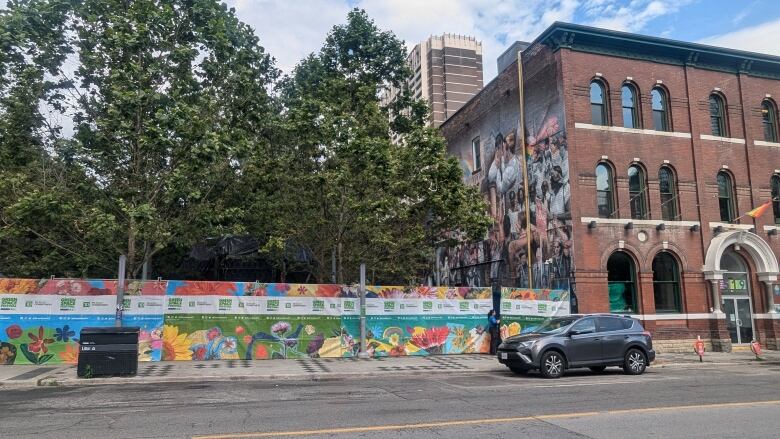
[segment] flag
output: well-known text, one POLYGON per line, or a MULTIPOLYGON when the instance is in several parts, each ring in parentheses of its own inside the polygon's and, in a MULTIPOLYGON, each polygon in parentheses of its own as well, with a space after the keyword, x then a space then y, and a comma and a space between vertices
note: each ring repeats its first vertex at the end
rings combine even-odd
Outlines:
POLYGON ((746 215, 747 215, 753 218, 757 218, 759 217, 771 207, 772 201, 767 201, 767 202, 746 213, 746 215))

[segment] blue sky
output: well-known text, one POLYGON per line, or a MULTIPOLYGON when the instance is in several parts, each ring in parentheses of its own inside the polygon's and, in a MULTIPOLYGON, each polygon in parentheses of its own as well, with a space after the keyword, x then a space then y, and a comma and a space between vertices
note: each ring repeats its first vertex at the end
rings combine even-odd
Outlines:
POLYGON ((514 40, 532 40, 551 23, 557 20, 689 41, 700 42, 780 55, 780 0, 296 0, 228 0, 228 4, 235 7, 239 16, 255 28, 262 43, 276 59, 279 67, 288 73, 299 59, 320 47, 328 30, 336 23, 343 22, 350 7, 364 7, 381 28, 392 30, 411 46, 432 34, 455 33, 475 36, 482 41, 486 81, 496 75, 495 58, 514 40))
MULTIPOLYGON (((349 9, 356 6, 365 9, 383 29, 392 30, 410 46, 433 34, 454 33, 474 36, 482 41, 486 82, 496 75, 495 59, 514 40, 532 40, 551 23, 558 20, 670 38, 780 55, 780 0, 224 0, 235 9, 239 17, 254 27, 263 45, 276 58, 278 67, 288 73, 303 56, 320 48, 329 29, 335 24, 343 22, 349 9)), ((0 8, 5 6, 6 0, 0 0, 0 8)))

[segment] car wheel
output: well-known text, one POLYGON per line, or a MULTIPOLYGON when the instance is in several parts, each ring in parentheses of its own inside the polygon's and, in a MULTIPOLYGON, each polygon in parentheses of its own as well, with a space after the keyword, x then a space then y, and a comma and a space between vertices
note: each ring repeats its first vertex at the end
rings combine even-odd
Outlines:
POLYGON ((548 351, 542 356, 541 361, 540 370, 543 376, 547 378, 558 378, 563 375, 565 367, 565 359, 562 354, 556 351, 548 351))
POLYGON ((626 373, 632 375, 639 375, 645 372, 647 365, 647 359, 645 354, 641 350, 634 348, 627 350, 625 355, 623 368, 626 373))
POLYGON ((601 373, 605 371, 606 367, 607 366, 594 366, 589 368, 592 371, 596 373, 601 373))
POLYGON ((516 367, 509 367, 510 370, 514 373, 520 375, 526 375, 529 371, 530 370, 526 368, 516 367))

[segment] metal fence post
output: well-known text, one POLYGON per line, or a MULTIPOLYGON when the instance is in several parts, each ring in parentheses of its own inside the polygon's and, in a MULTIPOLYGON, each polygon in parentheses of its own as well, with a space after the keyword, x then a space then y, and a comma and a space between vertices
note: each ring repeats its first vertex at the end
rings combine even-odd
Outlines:
POLYGON ((360 266, 360 283, 359 288, 360 310, 360 347, 359 358, 368 358, 366 334, 366 267, 363 262, 360 266))
POLYGON ((117 299, 115 321, 115 327, 122 327, 123 306, 124 294, 125 287, 126 265, 127 260, 125 255, 121 255, 119 259, 118 275, 117 282, 117 299))

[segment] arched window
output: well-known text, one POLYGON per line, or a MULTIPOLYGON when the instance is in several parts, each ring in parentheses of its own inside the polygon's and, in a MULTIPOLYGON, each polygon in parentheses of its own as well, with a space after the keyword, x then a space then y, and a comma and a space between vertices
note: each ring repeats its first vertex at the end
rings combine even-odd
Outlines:
POLYGON ((647 219, 649 216, 647 190, 645 173, 641 166, 636 165, 632 165, 628 170, 630 204, 631 210, 631 217, 634 219, 647 219))
POLYGON ((596 168, 596 184, 597 198, 598 216, 602 218, 613 218, 615 215, 615 200, 614 181, 612 169, 607 163, 600 163, 596 168))
POLYGON ((624 84, 621 90, 621 94, 623 118, 623 126, 626 128, 640 128, 641 125, 639 119, 638 105, 636 89, 632 84, 624 84))
POLYGON ((673 170, 669 166, 664 166, 659 169, 659 188, 661 200, 661 209, 662 219, 668 221, 675 221, 679 219, 678 206, 678 196, 676 178, 673 170))
POLYGON ((718 194, 720 214, 721 221, 730 222, 736 218, 736 207, 733 181, 730 175, 726 171, 722 171, 717 174, 718 194))
POLYGON ((669 108, 667 95, 664 89, 660 87, 656 87, 651 90, 651 95, 653 118, 653 126, 655 131, 670 131, 669 127, 668 108, 669 108))
POLYGON ((712 135, 720 137, 728 137, 726 119, 726 107, 723 98, 718 94, 714 93, 709 96, 709 102, 711 125, 712 135))
POLYGON ((767 99, 762 102, 762 119, 765 141, 772 142, 778 142, 778 134, 777 129, 778 125, 777 116, 777 112, 774 103, 767 99))
POLYGON ((771 179, 771 192, 772 202, 774 217, 774 221, 776 225, 780 225, 780 175, 774 175, 771 179))
POLYGON ((626 253, 621 251, 617 251, 610 256, 607 263, 609 300, 611 312, 637 312, 636 299, 636 273, 633 259, 626 253))
POLYGON ((656 313, 664 313, 681 312, 680 275, 677 261, 669 252, 659 252, 652 261, 654 297, 656 313))
POLYGON ((599 80, 593 80, 590 85, 590 98, 592 118, 592 124, 605 126, 608 125, 608 97, 606 92, 606 88, 603 82, 599 80))

